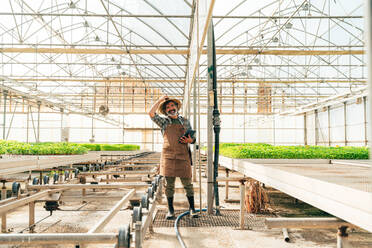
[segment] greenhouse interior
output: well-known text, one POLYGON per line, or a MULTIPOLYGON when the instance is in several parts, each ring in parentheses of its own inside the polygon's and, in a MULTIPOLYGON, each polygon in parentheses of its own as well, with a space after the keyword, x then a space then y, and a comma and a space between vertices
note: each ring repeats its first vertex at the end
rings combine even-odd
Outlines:
POLYGON ((1 220, 0 247, 112 247, 123 248, 206 247, 363 248, 372 247, 372 164, 370 160, 372 104, 369 97, 372 92, 372 2, 339 0, 171 0, 11 0, 2 2, 0 13, 0 213, 1 220))

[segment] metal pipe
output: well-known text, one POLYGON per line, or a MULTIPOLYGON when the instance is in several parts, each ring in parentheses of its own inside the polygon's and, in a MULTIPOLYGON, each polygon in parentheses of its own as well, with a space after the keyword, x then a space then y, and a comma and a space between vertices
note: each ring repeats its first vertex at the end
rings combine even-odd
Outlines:
POLYGON ((243 180, 240 185, 240 219, 239 221, 240 225, 240 229, 242 230, 244 229, 245 221, 245 185, 243 180))
POLYGON ((282 228, 282 231, 284 239, 285 242, 289 242, 290 240, 288 232, 288 229, 286 228, 282 228))
POLYGON ((215 179, 218 177, 219 155, 219 145, 220 123, 220 114, 218 109, 217 86, 217 71, 216 54, 215 43, 213 23, 211 20, 212 36, 212 44, 213 50, 212 48, 213 58, 212 68, 213 74, 213 127, 215 135, 214 152, 214 172, 213 176, 214 188, 214 192, 216 212, 216 215, 220 215, 219 197, 218 184, 217 180, 215 179))
POLYGON ((116 243, 118 240, 118 235, 114 233, 100 233, 96 234, 78 233, 49 233, 45 234, 0 234, 0 244, 28 245, 43 244, 65 244, 88 243, 102 243, 100 244, 109 243, 116 243))
MULTIPOLYGON (((127 188, 144 187, 148 187, 148 183, 124 183, 120 184, 71 184, 65 184, 45 185, 27 185, 27 188, 30 190, 52 189, 103 189, 114 189, 127 188)), ((0 211, 2 207, 1 205, 0 209, 0 211)))
MULTIPOLYGON (((207 140, 208 144, 207 169, 207 213, 209 214, 213 214, 213 173, 213 133, 213 124, 212 120, 213 102, 213 88, 212 71, 208 70, 208 104, 207 127, 207 140)), ((208 65, 211 66, 213 62, 212 43, 213 36, 212 35, 212 26, 211 22, 208 31, 208 59, 208 65)))
POLYGON ((27 106, 27 116, 26 131, 26 141, 28 144, 29 140, 29 115, 31 106, 27 106))
MULTIPOLYGON (((196 87, 197 81, 198 80, 194 79, 193 84, 193 127, 196 128, 197 122, 196 117, 197 101, 196 94, 197 94, 196 87)), ((193 158, 192 156, 193 164, 193 182, 195 182, 197 181, 196 176, 196 148, 197 146, 196 141, 193 146, 193 158)), ((200 140, 200 134, 196 135, 198 136, 200 140)), ((199 67, 196 69, 199 70, 199 67)))
POLYGON ((133 189, 130 191, 117 203, 115 205, 101 220, 88 231, 88 233, 95 233, 102 230, 106 225, 115 215, 122 207, 124 205, 132 198, 135 193, 135 189, 133 189))
POLYGON ((278 218, 267 218, 265 219, 265 223, 266 227, 270 229, 273 228, 307 228, 312 229, 329 228, 333 228, 341 226, 353 226, 353 225, 342 220, 337 218, 331 217, 321 217, 299 218, 293 218, 295 217, 287 218, 282 217, 278 218))
POLYGON ((40 114, 41 102, 39 101, 37 102, 38 112, 37 127, 37 134, 36 143, 39 143, 40 141, 40 114))
POLYGON ((4 102, 3 115, 3 138, 5 141, 6 120, 6 101, 8 93, 8 91, 4 90, 3 93, 4 102))
MULTIPOLYGON (((372 159, 372 131, 371 133, 372 127, 372 93, 372 2, 367 0, 366 2, 365 0, 365 19, 366 35, 365 33, 366 40, 365 45, 366 43, 367 57, 367 69, 369 100, 369 112, 370 110, 369 119, 369 138, 370 154, 369 158, 372 159)), ((372 179, 372 170, 370 170, 369 175, 371 181, 372 179)), ((371 191, 372 190, 372 186, 370 183, 369 185, 369 191, 371 191)))
POLYGON ((350 248, 350 245, 348 241, 348 235, 346 231, 347 230, 347 226, 342 226, 338 228, 337 237, 337 248, 350 248))

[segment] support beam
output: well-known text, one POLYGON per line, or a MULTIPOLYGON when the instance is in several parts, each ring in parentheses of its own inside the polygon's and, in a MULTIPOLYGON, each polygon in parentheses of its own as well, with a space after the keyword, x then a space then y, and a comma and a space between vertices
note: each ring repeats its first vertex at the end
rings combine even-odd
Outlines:
POLYGON ((8 92, 7 90, 3 90, 4 105, 3 108, 4 106, 3 111, 3 140, 5 140, 6 126, 6 104, 8 92))
MULTIPOLYGON (((0 214, 5 214, 10 211, 12 211, 19 207, 23 206, 29 203, 39 199, 43 197, 57 191, 48 190, 46 191, 44 191, 40 192, 28 197, 20 199, 21 200, 14 201, 7 204, 0 206, 0 214)), ((40 186, 39 184, 38 186, 40 186)), ((61 184, 60 186, 62 186, 61 184)), ((62 190, 62 187, 61 188, 62 190)))
POLYGON ((363 120, 364 132, 364 145, 367 146, 368 144, 368 134, 367 127, 368 129, 367 114, 367 97, 365 96, 363 96, 363 118, 364 122, 363 120))
POLYGON ((240 229, 243 230, 244 230, 245 222, 245 185, 243 181, 240 185, 240 222, 240 229))
MULTIPOLYGON (((137 175, 138 174, 145 175, 149 175, 156 174, 156 172, 155 170, 147 171, 137 170, 139 171, 134 170, 132 171, 110 171, 92 172, 83 172, 79 173, 79 175, 84 176, 89 176, 106 175, 128 175, 133 174, 137 175)), ((140 167, 142 166, 138 166, 136 167, 140 167)))
MULTIPOLYGON (((66 48, 17 48, 10 47, 6 48, 0 48, 0 53, 38 53, 67 54, 103 54, 126 55, 135 54, 139 55, 143 54, 160 55, 189 55, 190 50, 184 49, 136 49, 129 50, 121 49, 106 49, 66 48)), ((259 49, 216 49, 216 54, 225 55, 267 55, 290 56, 325 55, 361 55, 365 54, 365 50, 291 50, 269 49, 265 50, 259 49)), ((201 54, 207 54, 207 50, 200 50, 201 54)), ((196 56, 195 59, 200 60, 196 56)), ((204 40, 200 41, 204 43, 204 40)))
POLYGON ((184 88, 183 107, 183 113, 187 116, 187 107, 190 103, 190 95, 193 83, 196 77, 196 72, 198 71, 200 58, 211 21, 215 0, 200 0, 195 2, 196 3, 195 10, 193 17, 193 21, 191 35, 189 39, 190 41, 190 46, 187 51, 187 55, 189 55, 187 68, 186 73, 186 83, 184 88))
POLYGON ((327 113, 328 129, 328 145, 330 148, 331 144, 331 126, 330 115, 331 117, 330 112, 330 106, 327 106, 327 113))
MULTIPOLYGON (((142 80, 137 78, 117 78, 115 77, 98 79, 96 78, 71 78, 59 77, 37 78, 15 78, 17 77, 11 79, 21 83, 30 82, 80 82, 103 83, 108 83, 106 82, 115 83, 121 83, 125 82, 132 83, 140 82, 151 83, 184 83, 187 82, 183 79, 146 79, 142 80)), ((341 79, 328 79, 320 80, 322 79, 312 80, 281 80, 253 79, 231 79, 225 78, 223 79, 219 79, 217 83, 238 83, 257 84, 263 82, 267 84, 319 84, 336 83, 356 83, 365 84, 367 80, 361 79, 353 79, 349 80, 341 79)), ((201 83, 207 83, 207 80, 203 79, 198 81, 201 83)), ((115 84, 110 87, 120 86, 115 84)), ((103 86, 96 86, 99 87, 105 87, 103 86)))
POLYGON ((103 229, 106 225, 125 204, 128 203, 135 193, 135 189, 133 189, 127 193, 108 213, 94 226, 87 232, 90 233, 96 233, 103 230, 103 229))
POLYGON ((95 234, 79 233, 47 233, 45 234, 4 234, 0 235, 0 244, 27 245, 55 244, 61 244, 65 245, 68 244, 85 243, 106 244, 110 243, 112 244, 117 243, 118 239, 118 233, 99 233, 95 234))
POLYGON ((347 146, 348 145, 347 136, 347 104, 346 100, 343 104, 344 121, 344 146, 347 146))
MULTIPOLYGON (((212 118, 214 102, 213 81, 213 73, 208 69, 208 81, 207 90, 208 88, 207 95, 208 99, 207 104, 208 105, 207 110, 207 212, 209 215, 213 214, 213 202, 214 196, 213 187, 214 183, 213 178, 214 180, 213 149, 213 116, 212 118)), ((208 31, 208 51, 209 49, 208 58, 208 67, 213 66, 213 60, 212 41, 213 37, 212 30, 212 26, 210 23, 208 31)))
POLYGON ((266 227, 270 229, 273 228, 295 228, 316 229, 337 228, 341 226, 355 226, 351 224, 340 219, 332 217, 328 218, 317 218, 313 217, 307 218, 285 218, 281 217, 279 218, 266 218, 265 221, 266 227))
MULTIPOLYGON (((68 190, 75 189, 113 189, 128 188, 147 187, 150 185, 146 183, 123 183, 121 184, 73 184, 69 184, 57 185, 59 184, 53 185, 27 185, 27 189, 30 190, 55 189, 64 189, 68 190)), ((1 212, 2 205, 0 208, 0 214, 1 212)))

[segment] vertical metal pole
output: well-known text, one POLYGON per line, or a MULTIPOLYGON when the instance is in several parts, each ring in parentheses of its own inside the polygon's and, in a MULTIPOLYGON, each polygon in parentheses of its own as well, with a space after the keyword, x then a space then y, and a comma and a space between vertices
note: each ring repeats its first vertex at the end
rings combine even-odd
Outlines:
POLYGON ((315 145, 318 145, 318 139, 319 139, 317 123, 318 117, 318 111, 316 108, 314 111, 314 124, 315 140, 315 145))
POLYGON ((344 114, 344 145, 346 146, 348 145, 347 136, 347 111, 346 113, 347 109, 347 103, 345 102, 343 103, 344 109, 343 108, 344 112, 343 110, 344 114))
POLYGON ((368 137, 367 124, 368 126, 367 119, 367 102, 366 98, 368 97, 364 96, 363 99, 363 106, 364 122, 364 145, 367 146, 368 144, 368 137))
POLYGON ((94 86, 94 91, 93 104, 92 108, 93 107, 92 111, 91 128, 91 143, 94 143, 95 142, 94 127, 94 114, 96 110, 96 86, 94 86))
MULTIPOLYGON (((365 41, 367 52, 367 72, 369 92, 368 97, 369 95, 369 112, 370 110, 369 119, 369 136, 370 154, 369 158, 372 159, 372 144, 371 140, 372 134, 371 135, 372 127, 372 2, 369 0, 366 1, 365 9, 366 13, 365 23, 366 33, 365 38, 366 36, 366 43, 365 41)), ((372 181, 372 169, 370 169, 370 181, 372 181)), ((372 184, 369 184, 369 192, 371 192, 372 188, 372 184)), ((372 198, 370 198, 370 203, 372 200, 372 198)))
POLYGON ((6 123, 6 103, 8 92, 9 91, 4 90, 3 93, 4 100, 3 113, 3 138, 5 141, 5 137, 6 123))
MULTIPOLYGON (((200 116, 201 118, 200 111, 200 66, 198 66, 197 69, 197 85, 198 89, 197 94, 198 106, 198 131, 197 129, 198 137, 198 148, 199 146, 198 153, 198 165, 199 185, 199 200, 200 214, 202 214, 203 203, 202 202, 202 189, 201 170, 201 153, 200 149, 201 145, 201 131, 200 122, 201 124, 200 116)), ((197 24, 197 40, 199 40, 199 19, 198 17, 196 18, 197 24)), ((196 5, 196 16, 200 15, 199 14, 199 8, 197 3, 196 5)), ((199 42, 198 44, 198 52, 199 50, 199 42)))
MULTIPOLYGON (((243 114, 243 142, 246 143, 246 121, 247 105, 247 91, 246 86, 245 84, 244 95, 244 104, 243 109, 244 107, 243 114)), ((222 97, 222 96, 223 95, 219 96, 222 97)), ((220 108, 222 108, 221 105, 220 108)))
POLYGON ((349 248, 350 246, 348 244, 348 234, 346 232, 347 226, 342 226, 338 228, 337 239, 337 248, 349 248))
MULTIPOLYGON (((155 142, 154 138, 155 140, 154 129, 154 123, 152 120, 151 124, 152 130, 152 151, 155 151, 155 142)), ((151 106, 153 106, 154 102, 154 97, 152 92, 151 102, 151 106)))
MULTIPOLYGON (((196 106, 197 102, 196 95, 197 91, 196 90, 196 78, 193 83, 194 83, 193 86, 193 126, 195 129, 197 124, 196 115, 196 106)), ((196 148, 197 146, 196 141, 193 146, 193 154, 192 158, 193 162, 193 182, 195 182, 197 181, 196 174, 196 148)), ((200 136, 199 133, 198 136, 200 136)))
POLYGON ((307 143, 307 114, 305 111, 304 116, 304 145, 307 145, 308 141, 307 143))
POLYGON ((229 198, 229 183, 228 179, 229 175, 229 169, 226 168, 225 173, 226 171, 226 175, 225 190, 225 200, 228 200, 229 198))
POLYGON ((29 119, 30 107, 28 104, 27 109, 27 116, 26 131, 26 141, 28 144, 29 140, 29 119))
POLYGON ((37 127, 37 136, 36 143, 39 143, 40 141, 40 113, 41 103, 39 100, 37 103, 38 108, 38 112, 37 127))
POLYGON ((208 70, 207 74, 208 82, 208 99, 207 122, 207 145, 208 143, 207 168, 207 210, 208 214, 213 214, 213 182, 214 173, 213 156, 213 125, 212 118, 214 98, 213 85, 213 73, 212 68, 213 60, 212 41, 213 43, 212 27, 212 23, 210 23, 207 34, 208 36, 207 46, 208 54, 207 53, 208 59, 208 70))
POLYGON ((275 128, 276 130, 275 125, 275 118, 274 116, 272 121, 273 125, 273 129, 272 127, 273 133, 273 145, 276 145, 276 133, 275 128))
POLYGON ((330 118, 330 106, 327 106, 327 113, 328 119, 327 117, 328 121, 328 145, 330 148, 331 144, 331 133, 330 118))
POLYGON ((242 230, 244 229, 245 221, 245 190, 245 186, 244 182, 241 182, 240 187, 240 229, 242 230))
POLYGON ((64 109, 62 108, 60 108, 61 117, 60 120, 60 128, 61 132, 60 130, 61 136, 61 137, 60 141, 63 142, 64 142, 63 137, 63 131, 62 133, 63 127, 63 115, 64 109))
POLYGON ((123 100, 122 103, 123 101, 122 112, 123 110, 122 117, 123 128, 122 133, 122 142, 124 145, 125 141, 125 113, 124 115, 125 109, 125 83, 123 80, 122 93, 123 100))

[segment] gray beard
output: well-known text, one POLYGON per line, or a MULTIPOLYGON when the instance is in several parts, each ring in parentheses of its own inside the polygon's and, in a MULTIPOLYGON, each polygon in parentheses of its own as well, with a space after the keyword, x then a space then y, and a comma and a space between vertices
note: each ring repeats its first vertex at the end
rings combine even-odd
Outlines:
POLYGON ((173 117, 178 115, 178 111, 175 111, 173 114, 169 112, 167 112, 167 114, 168 116, 172 116, 173 117))

